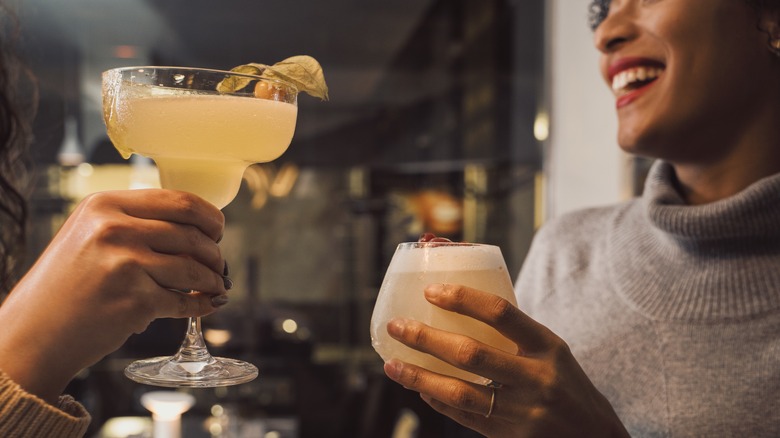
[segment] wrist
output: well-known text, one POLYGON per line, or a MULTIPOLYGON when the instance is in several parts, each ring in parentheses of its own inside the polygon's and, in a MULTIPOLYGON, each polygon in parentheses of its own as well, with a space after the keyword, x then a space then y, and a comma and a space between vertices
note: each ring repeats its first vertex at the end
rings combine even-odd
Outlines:
POLYGON ((13 381, 26 392, 39 398, 52 405, 56 406, 59 398, 68 382, 49 373, 45 370, 39 370, 37 366, 12 352, 7 352, 0 349, 0 355, 7 358, 12 358, 12 361, 6 361, 0 360, 0 369, 5 373, 7 377, 13 381))
POLYGON ((26 327, 29 322, 9 315, 8 307, 4 304, 0 309, 0 319, 5 325, 4 329, 0 334, 0 367, 7 376, 27 392, 34 395, 51 404, 55 405, 71 378, 66 364, 51 357, 54 353, 45 341, 49 337, 37 332, 34 327, 26 327))

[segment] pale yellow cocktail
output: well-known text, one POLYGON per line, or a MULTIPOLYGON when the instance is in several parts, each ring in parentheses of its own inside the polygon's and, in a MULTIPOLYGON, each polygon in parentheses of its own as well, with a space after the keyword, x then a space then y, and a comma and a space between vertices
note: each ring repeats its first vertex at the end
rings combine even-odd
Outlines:
MULTIPOLYGON (((253 163, 270 161, 279 157, 288 147, 295 132, 298 88, 294 84, 257 75, 196 68, 143 66, 109 70, 103 73, 103 109, 108 135, 119 152, 126 158, 136 153, 153 159, 158 166, 162 188, 193 192, 221 209, 231 202, 239 190, 244 170, 253 163)), ((230 385, 248 382, 258 375, 258 369, 251 363, 235 359, 210 356, 202 336, 199 318, 190 318, 184 340, 177 354, 134 361, 125 370, 125 375, 138 382, 162 386, 180 387, 208 387, 230 385)), ((306 58, 304 67, 319 66, 313 59, 306 58)))
POLYGON ((282 155, 292 141, 297 117, 297 106, 286 102, 265 99, 201 93, 141 85, 129 85, 127 91, 117 98, 110 112, 106 114, 106 122, 111 140, 125 158, 136 153, 152 158, 158 166, 162 187, 196 193, 219 208, 226 206, 236 195, 240 187, 243 172, 251 163, 272 161, 282 155))

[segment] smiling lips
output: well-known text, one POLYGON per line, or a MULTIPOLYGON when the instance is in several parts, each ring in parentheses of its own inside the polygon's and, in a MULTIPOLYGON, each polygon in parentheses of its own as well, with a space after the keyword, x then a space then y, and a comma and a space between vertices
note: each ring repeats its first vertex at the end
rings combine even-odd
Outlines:
POLYGON ((608 76, 611 81, 613 91, 617 98, 616 105, 619 108, 627 105, 633 101, 646 91, 663 73, 665 69, 664 65, 656 61, 643 58, 624 58, 610 65, 608 72, 608 76))
POLYGON ((663 71, 663 69, 641 66, 622 71, 613 77, 612 82, 612 88, 615 93, 622 94, 633 89, 646 85, 655 80, 663 71))

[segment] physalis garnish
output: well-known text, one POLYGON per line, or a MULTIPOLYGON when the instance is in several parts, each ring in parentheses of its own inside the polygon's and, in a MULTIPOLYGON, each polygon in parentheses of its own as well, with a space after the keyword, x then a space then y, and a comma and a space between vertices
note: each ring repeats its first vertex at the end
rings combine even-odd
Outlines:
MULTIPOLYGON (((310 56, 304 55, 291 57, 270 66, 264 64, 252 63, 234 67, 231 71, 239 73, 250 74, 272 79, 276 79, 293 84, 298 90, 319 98, 323 100, 328 100, 328 89, 321 66, 317 60, 310 56)), ((232 76, 220 82, 217 87, 217 91, 227 93, 242 89, 248 85, 252 79, 232 76)))

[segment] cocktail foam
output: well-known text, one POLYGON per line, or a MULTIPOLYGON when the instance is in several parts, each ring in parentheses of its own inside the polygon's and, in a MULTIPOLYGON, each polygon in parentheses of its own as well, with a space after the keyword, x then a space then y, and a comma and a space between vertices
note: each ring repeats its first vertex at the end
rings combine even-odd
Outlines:
POLYGON ((388 273, 419 272, 423 265, 427 271, 467 271, 505 269, 505 263, 499 247, 490 245, 484 245, 436 243, 403 243, 398 245, 395 256, 388 268, 388 273))

